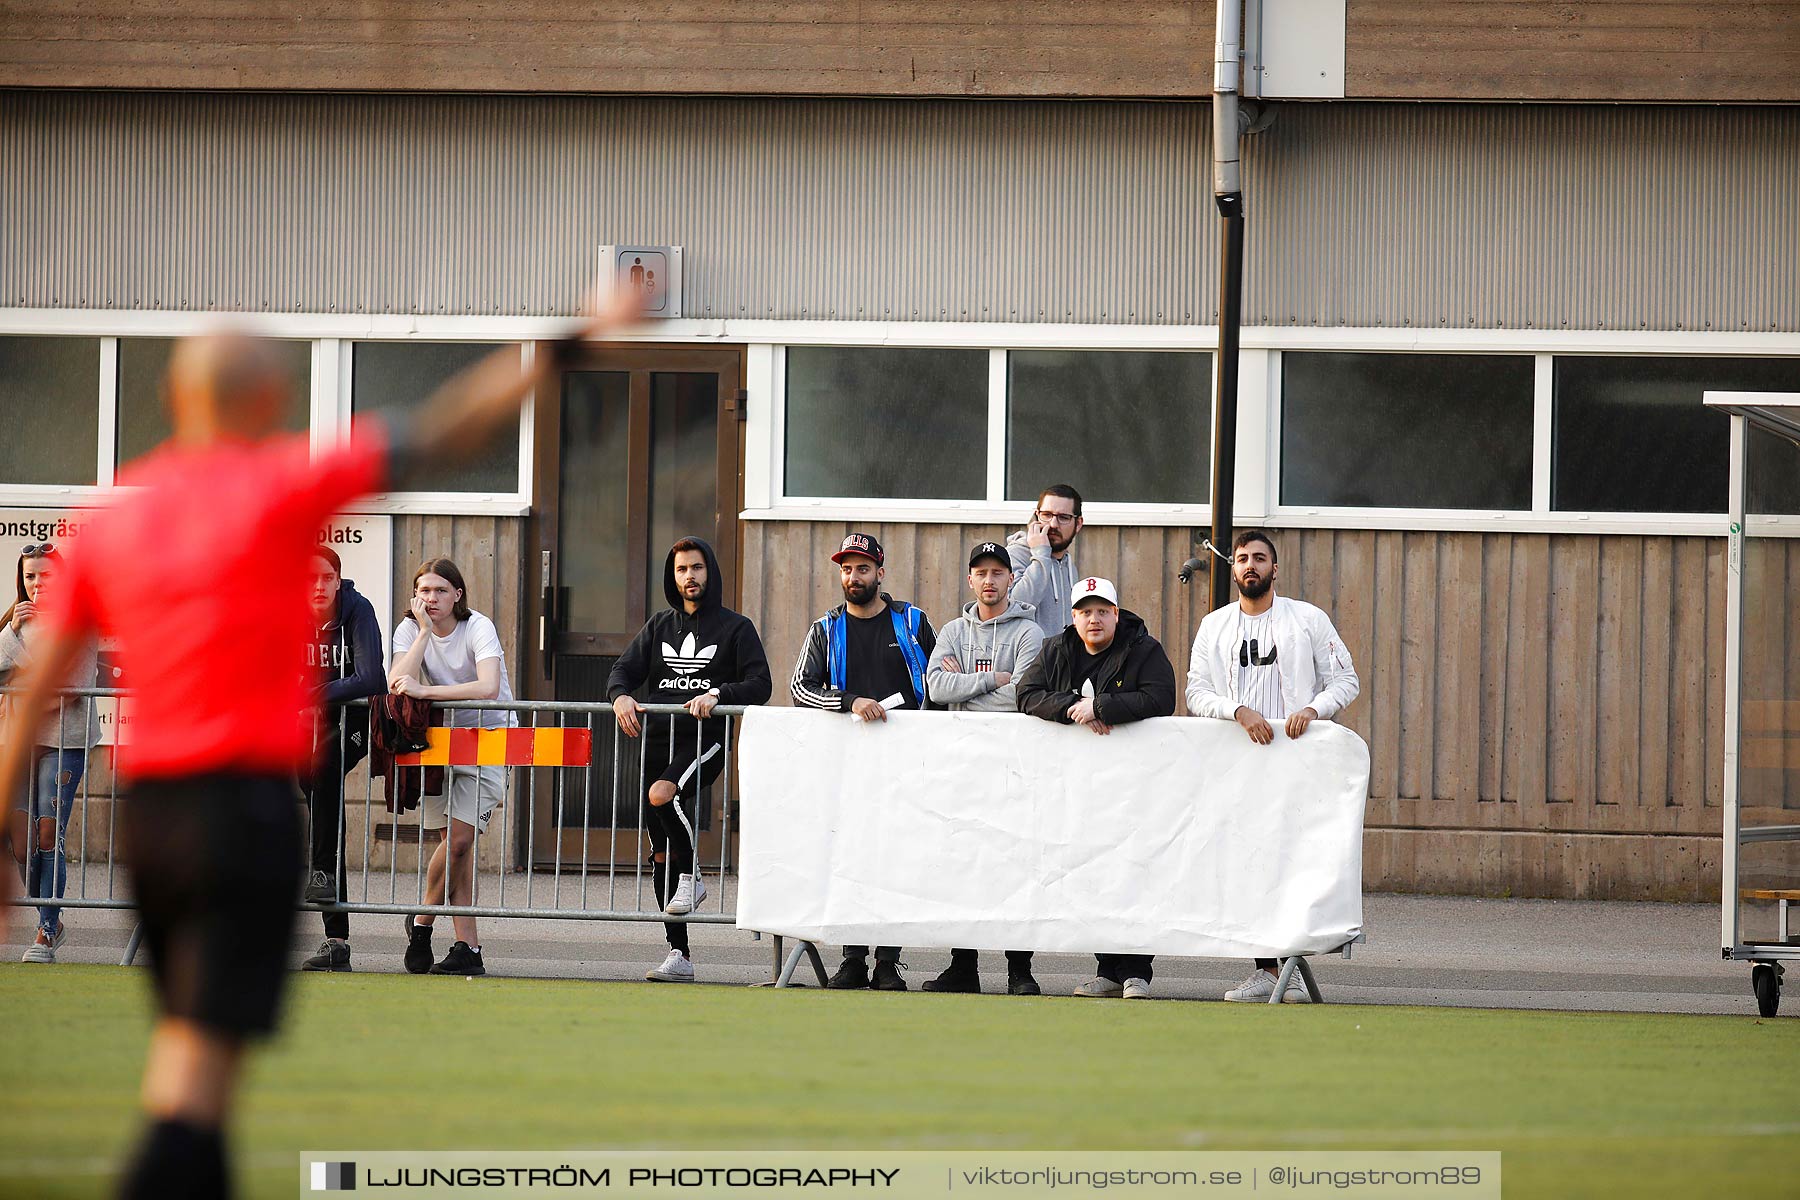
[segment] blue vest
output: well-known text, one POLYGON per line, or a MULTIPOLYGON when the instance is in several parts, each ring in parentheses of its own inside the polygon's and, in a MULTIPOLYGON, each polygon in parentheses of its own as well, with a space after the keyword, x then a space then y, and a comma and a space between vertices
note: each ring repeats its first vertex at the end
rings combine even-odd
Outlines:
MULTIPOLYGON (((888 601, 888 608, 896 633, 896 639, 909 670, 915 701, 922 709, 925 704, 925 654, 919 642, 922 615, 918 609, 902 601, 888 601)), ((827 645, 827 664, 830 686, 838 692, 847 689, 847 613, 841 609, 821 618, 827 645)))

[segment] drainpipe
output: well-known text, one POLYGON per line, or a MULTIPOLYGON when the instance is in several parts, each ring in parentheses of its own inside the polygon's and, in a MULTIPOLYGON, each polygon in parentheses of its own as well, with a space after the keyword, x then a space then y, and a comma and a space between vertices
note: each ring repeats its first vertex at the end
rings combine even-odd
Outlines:
POLYGON ((1214 174, 1215 202, 1221 218, 1221 254, 1219 270, 1219 330, 1215 369, 1211 504, 1212 520, 1208 612, 1225 604, 1231 599, 1230 563, 1224 559, 1232 539, 1244 237, 1244 211, 1239 158, 1241 134, 1239 119, 1242 14, 1239 0, 1220 0, 1216 7, 1215 81, 1213 92, 1214 174))

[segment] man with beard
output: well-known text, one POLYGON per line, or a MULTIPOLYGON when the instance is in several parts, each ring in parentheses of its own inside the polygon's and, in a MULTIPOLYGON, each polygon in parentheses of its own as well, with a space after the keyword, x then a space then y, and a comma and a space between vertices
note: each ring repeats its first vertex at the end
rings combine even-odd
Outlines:
MULTIPOLYGON (((1284 721, 1286 737, 1299 738, 1314 720, 1333 718, 1357 697, 1360 685, 1348 650, 1326 613, 1312 605, 1274 594, 1278 570, 1276 549, 1268 533, 1250 528, 1233 540, 1232 575, 1240 594, 1238 603, 1222 606, 1202 620, 1193 644, 1186 693, 1187 708, 1195 715, 1236 721, 1256 745, 1269 745, 1273 740, 1271 721, 1284 721)), ((1227 1001, 1268 1002, 1279 979, 1274 959, 1257 959, 1256 968, 1243 983, 1223 995, 1227 1001)), ((1281 999, 1285 1002, 1308 1002, 1308 992, 1295 980, 1281 999)))
MULTIPOLYGON (((666 916, 683 916, 693 911, 708 894, 695 860, 699 793, 714 782, 725 767, 723 718, 710 719, 715 706, 765 704, 773 692, 769 667, 758 632, 749 619, 723 606, 725 582, 710 544, 695 536, 676 541, 665 562, 664 587, 668 606, 649 620, 619 659, 609 676, 608 689, 619 728, 630 738, 645 737, 644 772, 650 782, 645 800, 653 853, 653 888, 666 916), (698 722, 643 715, 633 692, 644 688, 650 703, 681 703, 698 722), (693 822, 680 796, 691 787, 693 822)), ((694 982, 686 922, 664 922, 670 949, 665 961, 645 975, 651 982, 694 982)))
MULTIPOLYGON (((845 537, 832 561, 838 565, 845 602, 812 624, 790 681, 793 698, 801 706, 848 713, 863 721, 885 721, 889 710, 927 708, 926 665, 935 645, 935 635, 923 611, 879 591, 885 573, 883 548, 873 535, 854 531, 845 537)), ((906 985, 898 970, 899 947, 877 946, 874 976, 867 971, 867 946, 845 946, 843 962, 828 984, 830 988, 905 991, 906 985)))
POLYGON ((1069 548, 1084 526, 1081 495, 1069 484, 1055 484, 1043 490, 1026 529, 1011 535, 1006 542, 1014 575, 1012 599, 1035 607, 1035 618, 1047 643, 1068 627, 1071 610, 1070 598, 1080 577, 1069 548))
MULTIPOLYGON (((1119 607, 1117 591, 1111 580, 1091 577, 1077 582, 1072 595, 1072 624, 1055 638, 1047 639, 1038 658, 1017 683, 1019 710, 1047 721, 1084 725, 1095 734, 1108 735, 1116 725, 1174 714, 1175 674, 1166 653, 1139 616, 1119 607)), ((1149 954, 1097 954, 1097 977, 1074 990, 1078 998, 1149 999, 1153 957, 1149 954)))

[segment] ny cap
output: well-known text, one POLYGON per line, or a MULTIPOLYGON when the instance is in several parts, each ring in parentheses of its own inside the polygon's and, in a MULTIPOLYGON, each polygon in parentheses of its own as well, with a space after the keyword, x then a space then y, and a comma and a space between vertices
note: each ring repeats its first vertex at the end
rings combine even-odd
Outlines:
POLYGON ((1011 560, 1008 551, 1001 544, 991 541, 985 541, 975 545, 971 551, 968 564, 971 569, 981 561, 989 558, 996 559, 1001 565, 1011 569, 1011 560))

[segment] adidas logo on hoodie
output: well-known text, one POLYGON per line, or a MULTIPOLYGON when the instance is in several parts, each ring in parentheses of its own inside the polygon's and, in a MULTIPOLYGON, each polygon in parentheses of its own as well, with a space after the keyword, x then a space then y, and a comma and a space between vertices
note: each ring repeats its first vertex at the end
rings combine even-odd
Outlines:
POLYGON ((709 676, 696 677, 700 671, 709 666, 717 651, 717 645, 698 646, 694 635, 690 632, 677 649, 666 642, 659 643, 664 664, 675 673, 674 677, 662 679, 658 685, 661 689, 703 691, 709 690, 712 684, 709 676))

